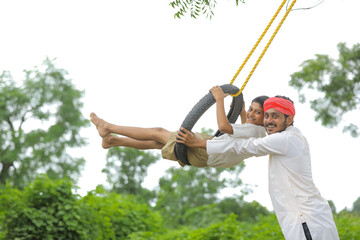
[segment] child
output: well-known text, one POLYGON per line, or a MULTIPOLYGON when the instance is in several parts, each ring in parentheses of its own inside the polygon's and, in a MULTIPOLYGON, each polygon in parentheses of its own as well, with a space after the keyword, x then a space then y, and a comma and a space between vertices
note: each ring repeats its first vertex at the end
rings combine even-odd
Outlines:
MULTIPOLYGON (((109 123, 98 117, 95 113, 90 113, 91 120, 96 127, 102 139, 102 147, 106 149, 111 147, 118 146, 130 147, 137 149, 161 149, 163 159, 178 161, 181 166, 185 165, 175 157, 174 149, 176 136, 177 132, 171 132, 163 128, 145 128, 125 126, 121 126, 109 123), (112 134, 118 134, 125 137, 116 136, 112 134)), ((255 98, 252 102, 247 112, 245 112, 244 105, 241 114, 242 123, 247 122, 244 124, 230 124, 226 116, 224 106, 224 99, 227 95, 223 91, 220 86, 215 86, 209 90, 213 95, 216 101, 216 105, 217 119, 219 130, 225 134, 219 137, 214 138, 208 134, 200 133, 194 133, 197 138, 202 139, 215 139, 261 137, 265 136, 265 130, 263 126, 263 119, 264 115, 263 108, 263 103, 269 97, 263 96, 255 98)), ((187 153, 190 164, 196 167, 230 167, 239 163, 248 156, 241 158, 237 155, 227 154, 227 156, 221 155, 214 155, 208 156, 205 149, 197 148, 188 148, 187 153)))

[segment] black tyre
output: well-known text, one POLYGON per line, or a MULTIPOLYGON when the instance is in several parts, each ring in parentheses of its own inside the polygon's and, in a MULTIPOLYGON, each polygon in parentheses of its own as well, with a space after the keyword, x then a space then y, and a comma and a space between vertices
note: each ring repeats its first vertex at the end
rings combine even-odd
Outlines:
MULTIPOLYGON (((211 92, 210 92, 202 98, 192 109, 188 114, 183 122, 181 126, 190 131, 191 131, 193 127, 203 114, 216 102, 211 92)), ((232 102, 231 107, 227 115, 227 117, 230 123, 235 123, 239 116, 242 109, 243 103, 243 93, 233 98, 232 102)), ((182 162, 187 165, 191 165, 188 160, 187 155, 187 146, 180 143, 175 143, 175 154, 178 160, 182 162)), ((225 84, 221 86, 224 93, 232 94, 236 94, 240 89, 231 84, 225 84)), ((223 134, 218 130, 215 134, 216 137, 223 134)))

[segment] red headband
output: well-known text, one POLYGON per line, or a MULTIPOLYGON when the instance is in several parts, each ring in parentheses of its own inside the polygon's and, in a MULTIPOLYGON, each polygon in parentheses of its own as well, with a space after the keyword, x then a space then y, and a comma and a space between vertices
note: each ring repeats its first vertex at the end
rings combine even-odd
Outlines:
POLYGON ((290 101, 282 98, 276 97, 272 97, 265 100, 263 108, 264 108, 264 112, 265 112, 270 109, 273 108, 277 110, 286 115, 291 115, 295 116, 295 109, 293 103, 290 101))

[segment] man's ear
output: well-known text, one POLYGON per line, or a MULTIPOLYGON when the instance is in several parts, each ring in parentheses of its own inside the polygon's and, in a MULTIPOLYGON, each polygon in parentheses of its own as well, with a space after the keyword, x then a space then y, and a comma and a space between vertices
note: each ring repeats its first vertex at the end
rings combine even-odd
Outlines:
POLYGON ((288 117, 286 119, 286 125, 287 127, 291 125, 293 121, 293 115, 288 115, 288 117))

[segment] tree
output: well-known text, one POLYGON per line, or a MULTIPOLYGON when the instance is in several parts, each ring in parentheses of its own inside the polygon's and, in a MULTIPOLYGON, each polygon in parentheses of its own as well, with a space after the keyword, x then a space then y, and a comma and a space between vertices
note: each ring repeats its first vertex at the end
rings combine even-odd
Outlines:
POLYGON ((106 158, 106 167, 102 170, 107 176, 107 180, 111 185, 111 190, 118 193, 138 195, 148 201, 154 198, 154 194, 148 190, 143 188, 141 185, 147 175, 147 171, 149 166, 159 160, 159 156, 154 154, 149 151, 143 151, 131 148, 123 147, 112 147, 108 152, 106 158))
MULTIPOLYGON (((171 2, 170 1, 170 6, 178 11, 174 14, 175 19, 176 18, 180 18, 179 19, 185 15, 188 11, 190 11, 190 15, 192 18, 196 18, 201 14, 205 15, 211 19, 214 14, 213 10, 217 4, 216 0, 175 0, 171 2)), ((237 7, 239 3, 239 0, 235 0, 237 7)), ((244 3, 246 1, 244 0, 240 0, 240 2, 244 3)))
MULTIPOLYGON (((315 89, 320 93, 320 97, 310 100, 310 107, 316 112, 315 121, 321 121, 322 125, 331 128, 340 124, 343 120, 343 116, 347 113, 354 112, 359 108, 360 102, 360 44, 356 44, 351 48, 347 48, 345 43, 339 43, 338 48, 339 54, 338 59, 332 59, 330 56, 317 54, 314 59, 306 60, 300 66, 303 68, 298 72, 292 73, 289 85, 298 90, 300 95, 299 99, 303 104, 307 98, 312 97, 310 92, 305 97, 304 89, 315 89)), ((343 132, 350 132, 352 137, 358 137, 360 134, 357 124, 351 123, 343 128, 343 132)), ((351 119, 355 120, 356 118, 351 119)))
POLYGON ((227 214, 228 215, 232 213, 237 215, 237 220, 239 221, 254 222, 258 220, 260 216, 263 216, 271 214, 270 213, 266 208, 256 201, 248 202, 247 202, 243 200, 243 196, 239 197, 229 197, 224 199, 220 201, 217 205, 221 210, 221 213, 227 214))
POLYGON ((353 213, 359 214, 360 217, 360 197, 353 203, 352 212, 353 213))
POLYGON ((332 200, 328 200, 328 203, 330 207, 333 214, 336 214, 336 207, 333 201, 332 200))
POLYGON ((89 121, 84 119, 80 111, 83 105, 80 100, 83 95, 82 91, 77 90, 66 76, 67 72, 62 69, 56 68, 52 60, 46 59, 41 69, 25 70, 25 80, 20 84, 14 81, 9 71, 4 71, 0 76, 0 181, 0 185, 4 185, 6 181, 17 187, 22 187, 33 180, 37 173, 45 173, 52 178, 62 178, 66 176, 74 180, 78 177, 80 170, 84 163, 84 158, 73 158, 66 153, 67 148, 79 147, 86 144, 85 140, 79 134, 81 128, 88 125, 89 121))

